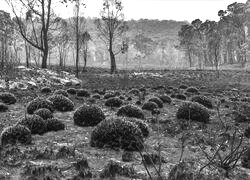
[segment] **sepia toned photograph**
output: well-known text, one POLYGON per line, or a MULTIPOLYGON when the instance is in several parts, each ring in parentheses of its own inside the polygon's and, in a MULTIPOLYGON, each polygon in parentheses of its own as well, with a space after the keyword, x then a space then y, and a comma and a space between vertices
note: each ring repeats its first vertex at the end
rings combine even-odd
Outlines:
POLYGON ((0 180, 216 180, 250 180, 250 0, 0 0, 0 180))

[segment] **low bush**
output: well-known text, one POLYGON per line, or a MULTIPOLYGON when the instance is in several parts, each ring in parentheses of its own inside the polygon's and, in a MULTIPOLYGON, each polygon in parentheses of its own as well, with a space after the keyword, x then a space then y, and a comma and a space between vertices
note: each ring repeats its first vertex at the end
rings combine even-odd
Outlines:
POLYGON ((195 87, 188 87, 186 90, 186 92, 196 94, 200 91, 195 87))
POLYGON ((99 94, 95 94, 91 96, 93 97, 91 98, 97 99, 101 99, 101 96, 99 94))
POLYGON ((147 101, 153 102, 157 104, 159 108, 163 108, 163 103, 161 99, 157 97, 152 97, 154 98, 151 98, 147 101))
POLYGON ((159 95, 158 98, 161 99, 162 102, 165 103, 171 104, 172 100, 170 96, 166 95, 159 95))
POLYGON ((209 121, 210 116, 207 109, 203 106, 197 103, 193 102, 184 102, 178 109, 178 110, 176 114, 177 119, 183 119, 197 121, 201 122, 208 123, 209 121))
POLYGON ((52 102, 43 98, 39 97, 36 98, 30 102, 28 103, 27 107, 27 111, 29 114, 33 114, 36 110, 43 108, 49 109, 52 113, 54 111, 53 104, 52 102))
POLYGON ((25 144, 30 144, 32 140, 31 131, 25 126, 19 125, 15 125, 13 126, 12 126, 5 128, 2 132, 0 136, 1 138, 1 143, 3 146, 9 144, 14 144, 18 143, 25 144))
POLYGON ((66 97, 68 97, 69 96, 66 90, 65 90, 59 89, 61 90, 57 90, 52 94, 57 95, 62 95, 66 97))
POLYGON ((76 95, 77 91, 75 88, 70 88, 66 90, 68 94, 72 95, 76 95))
POLYGON ((97 147, 101 148, 106 147, 115 148, 120 148, 125 150, 132 151, 142 150, 143 148, 143 135, 140 129, 136 124, 128 121, 121 118, 115 118, 117 119, 112 119, 104 120, 97 125, 94 129, 91 135, 91 138, 90 143, 92 147, 97 147))
POLYGON ((4 112, 8 111, 9 107, 8 109, 8 106, 3 103, 0 102, 0 112, 4 112))
POLYGON ((191 101, 196 102, 208 108, 212 109, 213 108, 212 101, 208 98, 205 96, 204 96, 198 95, 200 96, 195 96, 191 98, 191 101))
POLYGON ((51 93, 52 92, 51 88, 46 86, 47 87, 42 87, 41 89, 41 93, 51 93))
POLYGON ((186 100, 188 98, 183 94, 177 94, 176 93, 175 98, 181 100, 186 100))
POLYGON ((77 92, 77 96, 80 97, 90 97, 90 94, 87 90, 83 89, 79 89, 77 92))
POLYGON ((116 97, 112 97, 114 98, 110 98, 106 100, 105 105, 105 106, 112 107, 120 107, 123 103, 123 102, 120 98, 116 97))
POLYGON ((26 126, 31 132, 31 134, 37 134, 41 135, 45 133, 46 131, 46 124, 45 120, 43 120, 40 116, 36 115, 26 115, 26 117, 24 117, 20 120, 19 120, 17 124, 20 125, 26 126))
POLYGON ((56 110, 64 112, 71 111, 74 109, 74 103, 68 98, 62 95, 53 95, 49 97, 48 96, 48 100, 52 102, 53 106, 56 110))
POLYGON ((45 108, 42 108, 37 110, 33 113, 39 116, 45 120, 51 118, 53 118, 53 114, 50 110, 45 108))
POLYGON ((142 107, 143 110, 153 111, 153 110, 158 108, 158 105, 154 102, 148 101, 144 103, 142 107))
POLYGON ((46 131, 48 132, 52 131, 56 131, 65 130, 65 124, 63 123, 59 120, 55 118, 51 118, 49 119, 48 119, 44 122, 46 122, 46 131))
POLYGON ((140 119, 144 119, 144 115, 143 111, 139 108, 135 106, 131 105, 124 105, 126 106, 122 106, 121 109, 120 107, 117 113, 117 116, 121 116, 132 117, 140 119))
POLYGON ((0 93, 0 101, 6 104, 15 104, 17 100, 14 94, 6 92, 4 93, 0 93))
POLYGON ((83 105, 76 110, 73 117, 74 121, 75 124, 79 126, 95 126, 99 123, 105 119, 105 116, 102 110, 102 109, 95 105, 91 106, 84 104, 86 105, 83 105))

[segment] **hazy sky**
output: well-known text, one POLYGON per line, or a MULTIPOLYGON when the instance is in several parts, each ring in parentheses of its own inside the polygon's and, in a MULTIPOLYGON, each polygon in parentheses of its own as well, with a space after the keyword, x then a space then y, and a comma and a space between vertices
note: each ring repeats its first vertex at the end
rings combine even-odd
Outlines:
MULTIPOLYGON (((214 20, 218 20, 217 12, 222 9, 226 9, 228 5, 236 1, 245 3, 248 0, 123 0, 124 12, 126 19, 138 19, 143 18, 147 19, 174 20, 182 21, 184 20, 191 21, 199 17, 203 21, 207 19, 214 20)), ((102 4, 103 0, 85 0, 87 6, 84 12, 85 17, 98 17, 102 4)), ((60 16, 65 17, 72 16, 73 13, 72 8, 59 5, 61 6, 57 6, 56 11, 60 16)), ((0 9, 11 11, 5 3, 5 0, 0 0, 1 2, 0 9)))

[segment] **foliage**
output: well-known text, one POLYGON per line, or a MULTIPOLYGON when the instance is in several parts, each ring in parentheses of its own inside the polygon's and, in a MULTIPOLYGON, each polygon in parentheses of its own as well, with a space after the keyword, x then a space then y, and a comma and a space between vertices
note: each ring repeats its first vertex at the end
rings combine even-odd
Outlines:
POLYGON ((17 100, 16 99, 15 95, 11 93, 1 93, 0 96, 0 101, 1 101, 6 104, 15 104, 17 100))
POLYGON ((75 88, 69 88, 68 90, 67 88, 67 93, 72 95, 76 95, 77 91, 75 88))
POLYGON ((41 93, 51 93, 52 91, 50 87, 42 87, 41 89, 41 93))
POLYGON ((96 147, 103 148, 101 147, 119 148, 131 151, 134 151, 143 149, 143 136, 141 130, 135 124, 120 118, 113 118, 111 119, 103 120, 102 122, 95 127, 91 135, 91 139, 90 142, 91 146, 96 147))
POLYGON ((191 101, 196 102, 208 108, 212 109, 213 107, 211 100, 205 96, 198 95, 200 96, 195 96, 191 98, 191 101))
POLYGON ((188 98, 183 94, 176 94, 175 97, 176 99, 185 100, 188 98))
POLYGON ((114 52, 114 46, 117 42, 121 44, 121 37, 122 35, 128 28, 124 21, 124 16, 122 12, 123 8, 122 3, 120 0, 104 0, 103 6, 103 10, 101 12, 101 19, 97 19, 95 22, 97 29, 99 33, 99 36, 103 41, 109 50, 111 63, 111 74, 115 72, 116 70, 116 66, 115 55, 116 55, 122 51, 122 47, 116 52, 114 52))
POLYGON ((159 95, 158 98, 160 98, 163 103, 166 103, 171 104, 172 100, 171 97, 170 97, 167 95, 159 95))
POLYGON ((86 90, 82 89, 79 89, 77 92, 77 96, 80 97, 90 97, 90 93, 86 90))
POLYGON ((36 98, 30 102, 28 103, 27 108, 27 113, 32 114, 37 110, 43 108, 49 109, 52 112, 54 112, 53 104, 52 102, 41 97, 38 97, 36 98))
POLYGON ((8 111, 9 107, 8 109, 8 106, 3 103, 0 102, 0 112, 4 112, 8 111))
POLYGON ((58 167, 53 165, 39 164, 40 165, 30 163, 28 164, 27 164, 23 167, 23 171, 20 174, 22 179, 61 179, 63 177, 62 173, 58 167))
POLYGON ((1 136, 1 143, 2 145, 13 144, 19 143, 24 144, 30 144, 32 140, 31 133, 31 132, 27 127, 20 125, 13 125, 15 126, 11 126, 6 128, 2 131, 0 138, 1 136))
POLYGON ((197 94, 199 91, 196 87, 188 87, 186 90, 186 92, 191 93, 197 94))
POLYGON ((163 103, 161 99, 157 97, 153 97, 151 98, 147 101, 154 102, 158 105, 159 108, 163 108, 163 103))
POLYGON ((57 90, 52 94, 57 95, 62 95, 66 97, 68 97, 69 96, 67 92, 67 91, 60 89, 61 90, 57 90))
POLYGON ((144 103, 142 107, 143 110, 153 111, 153 110, 158 108, 158 105, 154 102, 148 101, 144 103))
POLYGON ((105 106, 112 107, 120 107, 123 103, 123 102, 120 98, 116 97, 112 97, 114 98, 110 98, 106 100, 105 105, 105 106))
POLYGON ((116 96, 115 93, 111 92, 107 92, 104 96, 103 98, 106 99, 108 99, 116 96))
POLYGON ((119 162, 112 160, 110 160, 105 166, 100 175, 100 178, 103 179, 110 178, 114 178, 118 176, 118 177, 120 176, 124 177, 135 178, 136 176, 136 172, 134 168, 132 166, 124 165, 119 162))
POLYGON ((92 98, 97 99, 101 99, 101 96, 98 94, 94 94, 93 93, 92 98))
POLYGON ((49 97, 48 96, 48 100, 52 102, 53 106, 56 110, 64 112, 68 111, 72 111, 74 108, 74 103, 68 98, 63 95, 53 95, 49 97))
POLYGON ((139 108, 135 106, 131 105, 124 105, 126 106, 122 106, 121 109, 120 107, 117 113, 117 116, 121 116, 132 117, 140 119, 144 119, 145 118, 144 115, 143 111, 139 108))
POLYGON ((50 119, 48 118, 53 118, 53 114, 50 110, 45 108, 43 108, 36 110, 34 113, 34 114, 39 116, 45 120, 50 119))
POLYGON ((250 148, 248 148, 246 152, 242 155, 241 159, 241 163, 242 167, 250 169, 250 148))
POLYGON ((121 119, 131 122, 138 126, 138 127, 141 131, 143 135, 144 138, 147 138, 148 137, 150 132, 148 124, 143 121, 140 119, 134 118, 122 117, 121 119))
POLYGON ((208 123, 209 121, 210 116, 207 109, 204 106, 194 102, 184 102, 178 109, 177 113, 176 114, 177 119, 183 119, 197 121, 201 122, 208 123))
POLYGON ((137 89, 134 88, 132 89, 128 92, 128 94, 139 95, 140 93, 141 92, 137 89))
POLYGON ((65 125, 59 120, 55 118, 48 118, 50 119, 46 119, 46 128, 47 126, 46 130, 47 132, 54 131, 58 131, 63 130, 65 129, 65 125))
POLYGON ((26 116, 18 121, 18 124, 28 127, 31 132, 31 134, 38 134, 40 135, 46 132, 46 124, 45 120, 43 120, 40 116, 36 115, 26 115, 26 116))
POLYGON ((94 105, 90 106, 85 104, 85 105, 80 106, 75 112, 73 117, 74 121, 75 124, 79 126, 95 126, 99 123, 105 119, 105 116, 101 108, 97 106, 94 105))

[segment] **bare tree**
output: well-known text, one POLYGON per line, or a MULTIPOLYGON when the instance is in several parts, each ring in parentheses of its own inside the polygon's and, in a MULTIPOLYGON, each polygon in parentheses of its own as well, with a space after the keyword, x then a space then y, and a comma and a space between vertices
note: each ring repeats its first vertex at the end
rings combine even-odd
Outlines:
POLYGON ((110 55, 111 67, 111 74, 115 73, 117 68, 116 66, 115 55, 119 54, 122 51, 120 47, 117 51, 118 52, 114 52, 114 46, 117 42, 118 41, 121 45, 122 43, 121 36, 128 28, 124 21, 124 15, 122 12, 123 8, 122 4, 120 0, 104 0, 103 7, 103 9, 100 14, 101 15, 101 19, 97 19, 95 22, 97 29, 99 33, 99 37, 103 40, 108 49, 110 55))
POLYGON ((11 7, 16 19, 16 22, 19 28, 19 30, 24 40, 30 44, 32 46, 42 52, 42 63, 41 67, 43 68, 47 68, 47 62, 49 51, 49 39, 48 34, 51 29, 52 26, 56 23, 58 19, 57 18, 53 18, 52 5, 52 0, 22 0, 18 1, 14 0, 6 0, 6 1, 9 5, 11 7), (34 33, 34 38, 28 36, 25 32, 25 27, 23 22, 22 21, 23 19, 22 14, 23 14, 21 9, 25 10, 25 12, 29 12, 30 16, 29 17, 30 22, 31 20, 33 35, 34 33))

